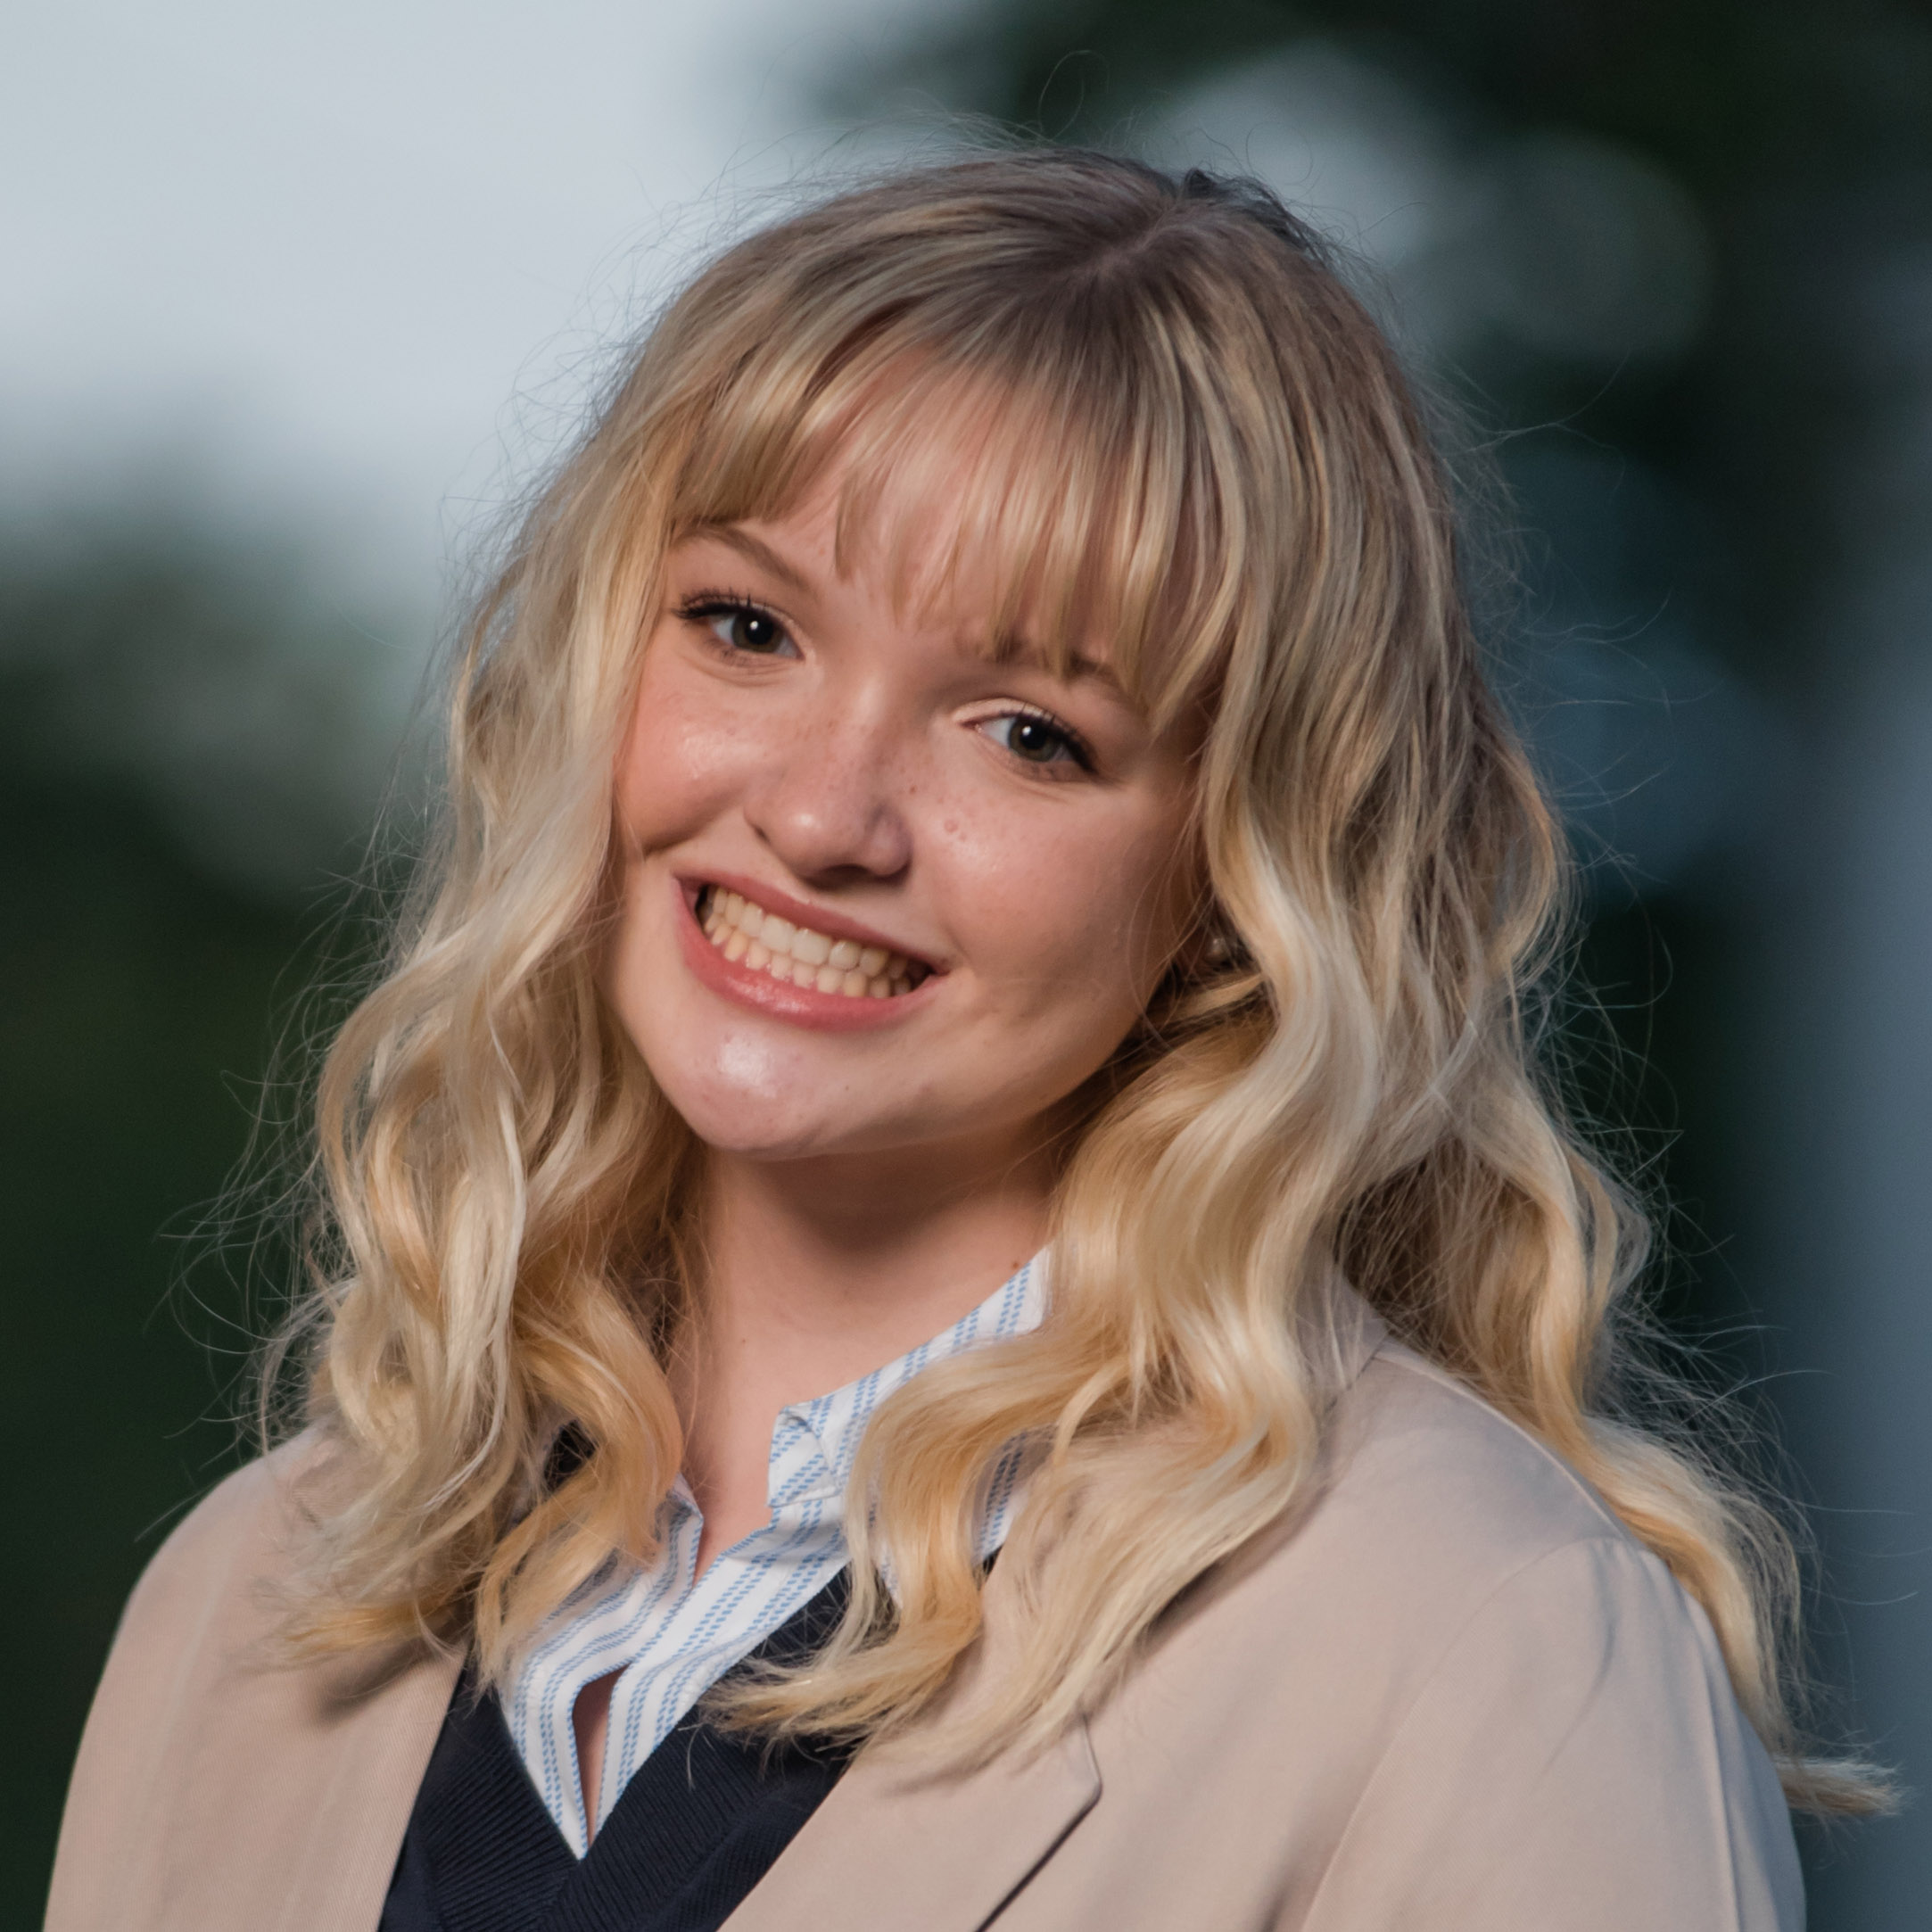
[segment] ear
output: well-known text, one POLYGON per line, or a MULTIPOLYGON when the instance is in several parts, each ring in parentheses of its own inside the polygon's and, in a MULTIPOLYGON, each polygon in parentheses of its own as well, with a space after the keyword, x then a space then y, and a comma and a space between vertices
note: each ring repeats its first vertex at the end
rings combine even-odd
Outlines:
POLYGON ((1184 985, 1198 985, 1246 964, 1246 952, 1226 915, 1210 896, 1200 904, 1170 968, 1171 977, 1184 985))

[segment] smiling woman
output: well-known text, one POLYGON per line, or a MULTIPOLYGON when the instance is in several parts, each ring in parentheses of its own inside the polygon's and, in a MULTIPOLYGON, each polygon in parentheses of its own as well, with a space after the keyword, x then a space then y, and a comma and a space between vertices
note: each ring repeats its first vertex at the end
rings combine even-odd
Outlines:
POLYGON ((1615 1318, 1643 1253, 1640 1222, 1552 1103, 1532 1026, 1563 899, 1557 831, 1482 679, 1458 587, 1449 495, 1391 351, 1298 219, 1256 186, 1066 152, 993 155, 882 180, 742 242, 673 303, 541 500, 473 625, 452 697, 447 824, 386 977, 342 1030, 321 1075, 316 1293, 292 1337, 309 1370, 306 1425, 207 1500, 161 1552, 130 1606, 75 1771, 52 1928, 1774 1928, 1801 1922, 1787 1804, 1859 1810, 1884 1797, 1864 1768, 1801 1752, 1791 1720, 1786 1544, 1771 1515, 1693 1453, 1630 1420, 1644 1383, 1615 1318))

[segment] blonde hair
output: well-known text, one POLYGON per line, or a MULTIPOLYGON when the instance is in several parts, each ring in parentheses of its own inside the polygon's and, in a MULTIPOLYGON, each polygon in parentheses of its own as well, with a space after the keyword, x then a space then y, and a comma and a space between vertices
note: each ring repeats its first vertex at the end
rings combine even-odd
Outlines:
POLYGON ((999 623, 1026 620, 1061 647, 1096 632, 1154 720, 1200 711, 1199 833, 1226 956, 1207 975, 1176 973, 1090 1095, 1054 1203, 1052 1316, 1039 1332, 917 1377, 871 1423, 855 1475, 850 1612, 809 1667, 728 1693, 739 1721, 866 1737, 901 1729, 930 1707, 981 1627, 973 1523, 989 1476, 1017 1441, 1032 1446, 1027 1505, 1003 1556, 1032 1609, 1015 1664, 955 1747, 969 1757, 1044 1738, 1103 1696, 1164 1606, 1306 1493, 1338 1375, 1320 1342, 1349 1281, 1402 1335, 1570 1462, 1710 1614, 1739 1697, 1800 1804, 1859 1809, 1876 1789, 1859 1768, 1801 1758, 1788 1707, 1791 1548, 1771 1517, 1696 1456, 1612 1412, 1629 1355, 1614 1317, 1645 1253, 1642 1218, 1566 1126, 1537 1066, 1535 990, 1551 965, 1565 880, 1557 828, 1482 674, 1457 574, 1452 502, 1409 390, 1385 341, 1307 229, 1261 188, 1081 153, 993 153, 882 180, 802 212, 731 248, 674 301, 539 500, 469 627, 450 707, 447 822, 386 975, 343 1027, 322 1070, 318 1118, 327 1212, 308 1312, 311 1408, 346 1476, 317 1513, 300 1637, 326 1649, 432 1636, 472 1643, 484 1675, 615 1551, 643 1556, 681 1449, 662 1363, 694 1292, 690 1141, 597 992, 611 860, 612 776, 667 547, 695 526, 779 515, 840 464, 840 549, 877 537, 941 487, 955 515, 949 561, 990 560, 999 623))

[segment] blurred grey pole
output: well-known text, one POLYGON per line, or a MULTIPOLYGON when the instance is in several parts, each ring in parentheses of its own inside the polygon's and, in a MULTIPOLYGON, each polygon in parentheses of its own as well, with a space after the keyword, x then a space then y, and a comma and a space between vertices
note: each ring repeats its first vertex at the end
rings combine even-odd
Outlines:
POLYGON ((1850 1713, 1878 1754, 1920 1794, 1903 1816, 1818 1845, 1812 1887, 1812 1932, 1886 1932, 1932 1923, 1932 250, 1873 280, 1855 367, 1886 390, 1880 429, 1847 466, 1841 490, 1853 543, 1817 658, 1837 696, 1821 719, 1810 795, 1792 797, 1780 855, 1786 890, 1775 896, 1755 1033, 1759 1068, 1778 1130, 1763 1172, 1764 1251, 1746 1262, 1764 1289, 1788 1440, 1818 1507, 1829 1591, 1814 1612, 1827 1670, 1850 1680, 1850 1713))

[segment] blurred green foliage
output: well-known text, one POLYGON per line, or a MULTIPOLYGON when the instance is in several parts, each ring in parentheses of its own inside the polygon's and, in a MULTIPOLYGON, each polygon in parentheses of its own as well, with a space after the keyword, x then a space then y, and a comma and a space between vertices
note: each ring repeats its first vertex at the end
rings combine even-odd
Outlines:
POLYGON ((10 1235, 0 1355, 10 1366, 3 1424, 18 1485, 7 1596, 17 1664, 0 1833, 0 1924, 36 1924, 63 1785, 56 1768, 69 1760, 119 1607, 164 1527, 234 1457, 238 1307, 186 1316, 171 1292, 196 1203, 211 1202, 244 1144, 247 1102, 225 1076, 261 1072, 277 980, 300 953, 300 921, 204 879, 154 830, 138 802, 48 787, 1 791, 0 897, 11 911, 0 935, 0 1213, 10 1235))
POLYGON ((16 1533, 7 1540, 6 1628, 16 1672, 0 1780, 0 1927, 37 1926, 67 1770, 120 1608, 143 1565, 183 1509, 246 1452, 249 1356, 289 1278, 289 1251, 269 1189, 227 1225, 215 1209, 260 1120, 285 1114, 283 1047, 324 985, 353 970, 325 934, 340 929, 324 906, 341 894, 318 870, 302 883, 235 867, 236 855, 288 848, 290 830, 260 797, 229 783, 226 810, 259 822, 211 845, 175 829, 196 821, 168 770, 166 735, 144 687, 187 684, 191 662, 213 656, 212 678, 240 686, 288 639, 285 605, 262 592, 264 560, 126 530, 96 530, 70 546, 10 553, 0 574, 0 1214, 9 1248, 0 1309, 4 1453, 15 1475, 16 1533))

